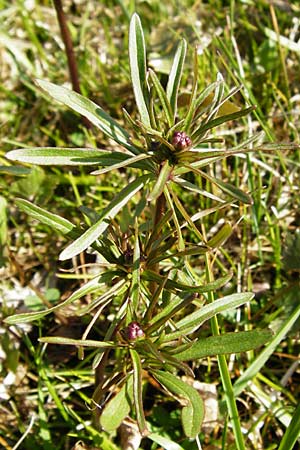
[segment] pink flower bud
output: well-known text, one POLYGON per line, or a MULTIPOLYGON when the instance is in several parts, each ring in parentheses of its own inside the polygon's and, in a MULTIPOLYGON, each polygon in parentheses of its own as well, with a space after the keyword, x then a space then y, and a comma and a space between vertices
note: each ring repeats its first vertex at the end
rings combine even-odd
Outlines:
POLYGON ((184 132, 176 131, 178 132, 175 132, 172 139, 172 143, 176 150, 183 150, 189 148, 192 144, 192 142, 189 136, 184 132))
POLYGON ((145 333, 144 332, 140 326, 138 322, 131 322, 128 326, 126 330, 127 334, 128 340, 132 341, 137 339, 140 338, 144 337, 145 333))

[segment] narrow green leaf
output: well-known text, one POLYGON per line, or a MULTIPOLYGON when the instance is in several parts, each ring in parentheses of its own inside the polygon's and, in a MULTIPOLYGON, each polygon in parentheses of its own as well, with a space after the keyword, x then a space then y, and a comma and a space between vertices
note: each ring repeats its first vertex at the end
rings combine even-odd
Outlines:
POLYGON ((162 193, 166 184, 169 179, 172 169, 173 168, 169 165, 168 161, 165 161, 162 166, 158 176, 157 181, 156 181, 153 189, 149 195, 148 196, 147 200, 150 202, 157 200, 157 199, 162 193))
POLYGON ((197 48, 196 46, 194 51, 193 72, 193 83, 189 106, 187 113, 184 120, 184 129, 189 135, 192 121, 193 118, 196 112, 197 95, 198 83, 198 53, 197 48))
POLYGON ((175 227, 177 234, 177 245, 178 251, 184 251, 185 249, 185 245, 181 230, 180 224, 179 221, 174 204, 173 203, 172 198, 169 191, 165 185, 164 194, 169 208, 172 212, 172 217, 175 227))
MULTIPOLYGON (((1 174, 5 174, 17 176, 22 176, 30 174, 31 170, 31 168, 29 168, 21 166, 2 166, 4 165, 0 166, 0 172, 1 174)), ((6 157, 11 152, 9 152, 4 156, 6 157)))
MULTIPOLYGON (((104 168, 91 172, 92 175, 98 175, 109 172, 109 171, 119 169, 128 166, 132 166, 141 168, 145 170, 149 169, 148 168, 147 165, 143 166, 142 164, 137 165, 137 163, 144 160, 152 157, 153 155, 149 153, 147 154, 141 154, 133 157, 129 157, 120 162, 104 168)), ((98 164, 101 165, 101 162, 98 164)))
POLYGON ((10 325, 14 324, 31 322, 42 318, 47 315, 53 312, 70 304, 85 295, 89 294, 98 290, 100 284, 99 275, 82 286, 72 294, 66 300, 59 304, 53 307, 43 311, 17 314, 7 317, 4 321, 10 325))
POLYGON ((247 293, 241 293, 229 295, 219 299, 211 303, 204 306, 192 313, 186 316, 178 322, 176 324, 177 331, 167 334, 164 340, 169 341, 175 339, 183 334, 189 334, 195 331, 206 321, 217 314, 240 306, 250 301, 254 297, 253 293, 245 292, 247 293))
POLYGON ((172 127, 174 124, 174 118, 171 106, 166 94, 166 93, 161 84, 156 74, 153 70, 149 69, 149 72, 151 80, 158 95, 161 105, 166 117, 167 121, 169 127, 172 127))
MULTIPOLYGON (((232 277, 232 273, 231 273, 214 281, 210 283, 203 285, 193 286, 169 279, 166 283, 165 287, 167 290, 183 292, 190 293, 196 293, 201 294, 219 289, 222 286, 228 282, 232 277)), ((156 273, 150 270, 144 270, 141 275, 143 279, 149 281, 153 281, 160 284, 165 280, 165 276, 156 273)))
POLYGON ((195 246, 187 247, 184 251, 180 251, 167 254, 163 254, 163 253, 156 257, 152 259, 151 258, 151 254, 149 255, 148 260, 148 266, 151 266, 159 262, 164 260, 178 257, 180 258, 185 256, 194 255, 201 255, 205 253, 211 249, 207 246, 199 245, 195 246))
POLYGON ((199 188, 198 186, 182 178, 178 177, 173 178, 173 182, 174 182, 179 185, 190 191, 195 192, 201 195, 221 203, 225 203, 224 200, 217 196, 209 192, 199 188))
POLYGON ((137 420, 140 432, 142 436, 146 436, 148 434, 148 430, 145 419, 143 407, 142 388, 142 367, 140 357, 136 350, 130 348, 130 353, 133 366, 133 395, 136 412, 137 420))
POLYGON ((187 46, 187 42, 183 39, 179 44, 174 57, 173 64, 169 76, 166 91, 167 97, 169 101, 171 108, 173 112, 173 122, 175 122, 176 115, 177 111, 177 102, 178 92, 182 75, 183 68, 186 54, 187 46))
POLYGON ((185 435, 190 438, 194 438, 200 433, 204 415, 204 406, 203 401, 196 389, 184 382, 172 374, 167 372, 156 370, 152 372, 154 376, 161 385, 187 403, 182 410, 182 423, 185 435))
POLYGON ((223 191, 239 201, 246 204, 252 204, 253 202, 250 196, 245 193, 240 189, 237 187, 211 176, 192 165, 186 165, 187 168, 201 176, 217 186, 223 191))
POLYGON ((132 280, 130 292, 130 295, 132 303, 132 308, 134 312, 137 311, 138 305, 139 305, 140 291, 140 256, 139 235, 139 231, 137 222, 136 220, 135 227, 135 236, 134 253, 133 257, 132 276, 132 280))
POLYGON ((53 344, 57 344, 66 345, 90 347, 106 350, 109 348, 115 348, 121 345, 113 342, 104 342, 93 340, 71 339, 71 338, 52 336, 48 336, 50 337, 44 337, 38 338, 39 342, 53 344))
POLYGON ((215 248, 219 247, 228 239, 232 232, 232 228, 230 224, 231 223, 226 222, 221 228, 207 243, 208 247, 215 248))
POLYGON ((24 199, 17 198, 15 201, 16 206, 22 211, 34 218, 38 220, 42 223, 49 226, 59 232, 63 234, 67 234, 73 232, 76 234, 76 229, 75 225, 70 222, 66 219, 62 217, 55 214, 51 213, 44 209, 24 199))
POLYGON ((212 336, 205 339, 199 339, 185 350, 181 352, 174 354, 175 358, 181 361, 195 360, 209 356, 213 356, 223 354, 237 353, 249 351, 263 345, 272 338, 272 332, 269 330, 263 329, 265 330, 255 330, 232 333, 227 333, 222 335, 212 336))
POLYGON ((101 159, 103 155, 109 155, 108 151, 84 148, 40 147, 28 147, 30 148, 12 150, 6 154, 6 157, 11 160, 41 165, 92 165, 101 164, 101 159))
POLYGON ((146 80, 146 51, 143 30, 139 16, 135 13, 131 18, 129 32, 129 58, 132 83, 134 93, 137 107, 141 117, 141 121, 147 126, 151 126, 151 123, 147 105, 149 101, 148 97, 149 95, 146 80))
POLYGON ((50 95, 54 99, 70 108, 74 111, 84 116, 107 136, 122 145, 136 155, 137 151, 129 142, 129 136, 126 130, 125 130, 97 104, 77 93, 69 89, 54 84, 44 80, 36 80, 37 85, 50 95))
POLYGON ((83 251, 99 238, 100 235, 105 231, 109 224, 109 220, 115 217, 117 214, 123 207, 144 185, 148 181, 149 177, 147 174, 138 178, 132 182, 121 191, 104 210, 101 214, 101 218, 83 234, 65 249, 60 255, 60 259, 63 260, 69 259, 83 251))
MULTIPOLYGON (((148 334, 156 330, 170 319, 174 317, 174 315, 188 304, 192 302, 195 298, 195 292, 189 294, 184 298, 178 297, 173 298, 171 302, 164 308, 158 313, 153 318, 149 323, 149 327, 147 330, 148 334)), ((217 288, 216 281, 207 284, 201 287, 205 292, 209 292, 214 291, 220 287, 228 282, 232 276, 231 272, 230 274, 217 280, 218 286, 217 288)), ((168 338, 168 335, 165 336, 168 338)))
POLYGON ((131 374, 123 385, 119 392, 106 404, 100 417, 100 424, 103 429, 107 432, 111 432, 117 429, 121 424, 125 418, 129 415, 133 402, 133 375, 131 374))
POLYGON ((208 122, 202 125, 194 131, 191 137, 192 140, 198 139, 207 131, 226 122, 238 119, 244 116, 249 114, 251 112, 256 108, 255 106, 251 106, 242 110, 229 114, 224 115, 208 121, 208 122))

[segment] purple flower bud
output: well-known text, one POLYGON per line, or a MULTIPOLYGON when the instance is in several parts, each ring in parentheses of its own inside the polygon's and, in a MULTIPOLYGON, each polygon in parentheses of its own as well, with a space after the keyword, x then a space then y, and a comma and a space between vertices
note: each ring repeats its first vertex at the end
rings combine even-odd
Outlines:
POLYGON ((178 132, 175 132, 172 139, 172 143, 176 150, 183 150, 189 148, 192 144, 192 142, 189 136, 184 132, 176 131, 178 132))
POLYGON ((138 322, 131 322, 126 329, 127 333, 128 340, 133 341, 139 338, 140 338, 144 337, 145 333, 144 332, 140 326, 138 322))

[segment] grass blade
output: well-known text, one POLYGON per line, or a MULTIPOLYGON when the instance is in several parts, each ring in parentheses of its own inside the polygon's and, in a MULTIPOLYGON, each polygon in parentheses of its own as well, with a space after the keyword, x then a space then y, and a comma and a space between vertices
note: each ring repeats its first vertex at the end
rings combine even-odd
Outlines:
POLYGON ((297 440, 300 436, 300 402, 295 410, 293 417, 282 439, 279 447, 278 450, 292 450, 297 440))
POLYGON ((247 385, 250 380, 252 380, 261 369, 274 351, 281 341, 286 335, 296 321, 300 315, 300 304, 294 311, 291 315, 284 323, 278 331, 274 337, 260 354, 240 377, 235 383, 233 387, 235 396, 239 395, 247 385))

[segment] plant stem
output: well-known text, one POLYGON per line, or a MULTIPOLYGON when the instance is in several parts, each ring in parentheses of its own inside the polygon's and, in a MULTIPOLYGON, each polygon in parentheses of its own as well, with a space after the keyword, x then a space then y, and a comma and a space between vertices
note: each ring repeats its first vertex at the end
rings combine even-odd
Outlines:
MULTIPOLYGON (((166 200, 163 192, 158 198, 156 203, 155 208, 154 216, 152 233, 156 233, 155 229, 158 224, 161 220, 165 211, 166 200)), ((154 295, 156 291, 157 287, 157 283, 155 282, 151 282, 149 288, 152 295, 154 295)), ((159 271, 159 263, 158 263, 151 267, 151 269, 156 273, 160 272, 159 271)))
MULTIPOLYGON (((81 93, 77 63, 76 60, 72 41, 69 29, 67 23, 66 16, 63 10, 62 0, 53 0, 54 5, 61 33, 62 39, 64 43, 67 59, 68 67, 73 89, 76 93, 81 93)), ((84 116, 83 119, 84 125, 88 128, 92 127, 90 123, 84 116)))
MULTIPOLYGON (((233 431, 235 436, 236 446, 237 450, 245 450, 244 437, 242 433, 240 421, 231 380, 229 372, 225 355, 217 355, 218 362, 221 378, 230 419, 232 423, 233 431)), ((208 252, 205 254, 206 266, 206 274, 207 282, 212 282, 214 277, 213 276, 210 258, 208 252)), ((211 324, 212 332, 214 336, 219 335, 219 328, 218 319, 215 315, 211 320, 211 324)), ((210 302, 214 302, 214 295, 213 291, 208 293, 208 298, 210 302)))

